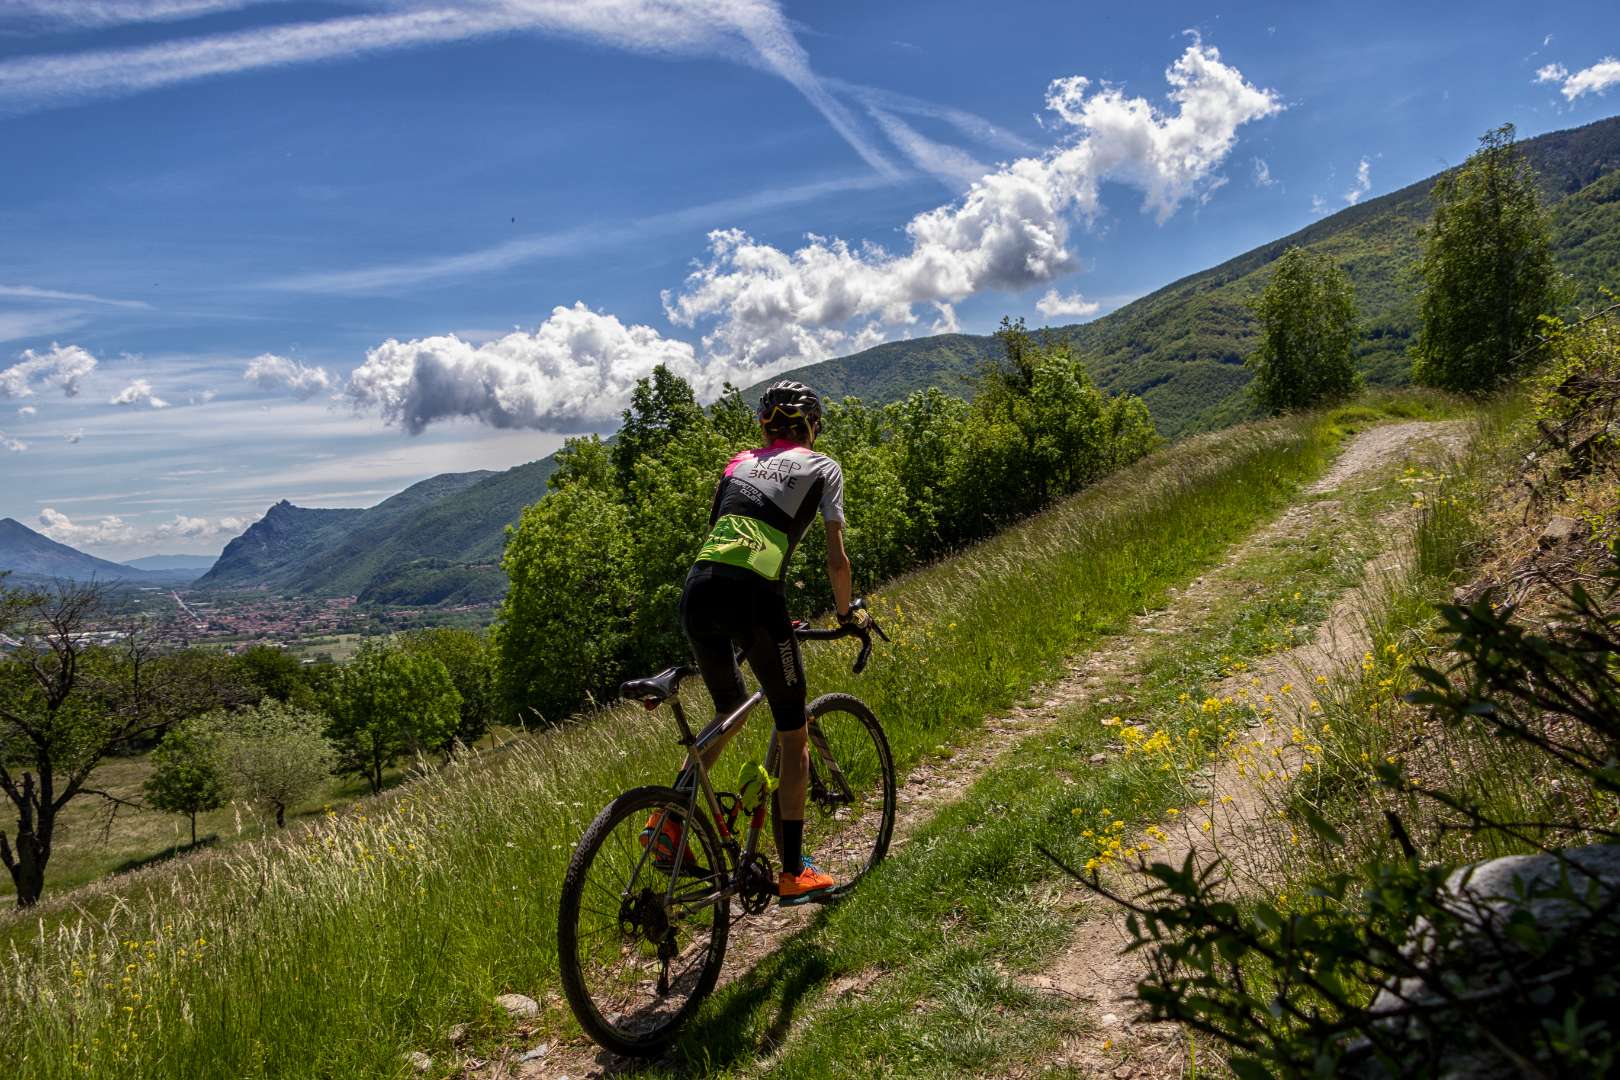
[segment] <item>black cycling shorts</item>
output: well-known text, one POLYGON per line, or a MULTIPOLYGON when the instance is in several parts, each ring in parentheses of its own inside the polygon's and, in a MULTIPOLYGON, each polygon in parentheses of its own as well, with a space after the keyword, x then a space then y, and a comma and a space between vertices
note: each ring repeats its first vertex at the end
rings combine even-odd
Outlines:
POLYGON ((740 646, 771 707, 777 731, 795 731, 806 724, 806 689, 797 638, 793 632, 784 597, 769 582, 749 572, 699 562, 688 575, 680 602, 680 620, 718 715, 730 714, 746 700, 747 691, 734 649, 740 646))

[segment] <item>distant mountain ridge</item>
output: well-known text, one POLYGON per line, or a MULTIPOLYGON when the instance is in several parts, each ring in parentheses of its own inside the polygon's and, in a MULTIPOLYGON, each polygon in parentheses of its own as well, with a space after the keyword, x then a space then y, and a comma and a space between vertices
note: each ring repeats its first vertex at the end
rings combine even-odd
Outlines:
POLYGON ((227 544, 218 561, 195 584, 201 588, 265 587, 295 592, 332 593, 358 592, 373 565, 388 566, 420 555, 409 552, 410 538, 422 538, 413 520, 433 506, 497 474, 486 471, 440 474, 418 483, 368 509, 316 509, 296 507, 285 499, 271 507, 258 522, 227 544))
MULTIPOLYGON (((1418 325, 1413 284, 1405 277, 1419 250, 1419 226, 1428 215, 1434 177, 1346 209, 1197 274, 1186 276, 1093 322, 1050 329, 1073 343, 1102 388, 1142 396, 1162 433, 1172 437, 1232 423, 1252 415, 1243 360, 1257 339, 1245 302, 1263 287, 1268 265, 1295 244, 1324 252, 1344 266, 1355 285, 1365 333, 1357 360, 1372 383, 1405 383, 1407 346, 1418 325)), ((550 456, 501 473, 442 474, 367 510, 307 510, 282 502, 229 546, 198 586, 255 587, 320 594, 353 594, 377 603, 449 603, 492 598, 505 589, 499 565, 506 527, 543 494, 557 462, 550 456)), ((1598 283, 1620 284, 1620 117, 1523 141, 1520 146, 1540 173, 1552 212, 1557 258, 1585 296, 1594 296, 1598 283)), ((994 335, 951 334, 889 343, 780 374, 807 382, 832 399, 855 395, 872 404, 890 403, 928 385, 966 395, 982 367, 1002 352, 994 335)))
POLYGON ((141 570, 95 557, 53 540, 9 517, 0 520, 0 571, 10 571, 18 576, 33 579, 97 580, 154 583, 165 579, 141 570))
POLYGON ((121 565, 144 571, 185 571, 192 570, 199 574, 208 570, 217 559, 217 556, 174 554, 157 554, 123 561, 121 565))

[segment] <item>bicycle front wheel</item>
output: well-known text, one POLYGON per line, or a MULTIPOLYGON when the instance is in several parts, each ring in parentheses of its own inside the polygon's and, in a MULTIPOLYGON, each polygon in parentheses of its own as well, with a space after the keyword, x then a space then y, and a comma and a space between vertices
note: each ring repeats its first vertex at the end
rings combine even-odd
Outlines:
POLYGON ((725 855, 710 820, 701 809, 688 821, 688 796, 669 787, 640 787, 617 797, 586 829, 563 880, 558 927, 559 970, 564 991, 575 1017, 590 1038, 609 1050, 629 1056, 652 1056, 671 1043, 679 1028, 714 987, 723 961, 730 922, 725 855))
POLYGON ((832 876, 842 891, 853 885, 885 856, 894 830, 897 802, 895 769, 886 737, 869 707, 853 695, 837 693, 819 697, 809 705, 809 783, 805 814, 804 852, 822 871, 832 876))

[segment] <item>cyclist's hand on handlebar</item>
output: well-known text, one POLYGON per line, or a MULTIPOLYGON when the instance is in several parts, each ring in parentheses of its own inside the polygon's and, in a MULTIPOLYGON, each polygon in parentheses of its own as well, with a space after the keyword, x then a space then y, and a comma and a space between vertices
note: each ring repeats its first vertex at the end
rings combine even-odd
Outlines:
POLYGON ((859 632, 869 630, 873 624, 872 616, 866 609, 864 600, 859 597, 852 601, 848 611, 837 614, 837 621, 841 627, 852 628, 859 632))

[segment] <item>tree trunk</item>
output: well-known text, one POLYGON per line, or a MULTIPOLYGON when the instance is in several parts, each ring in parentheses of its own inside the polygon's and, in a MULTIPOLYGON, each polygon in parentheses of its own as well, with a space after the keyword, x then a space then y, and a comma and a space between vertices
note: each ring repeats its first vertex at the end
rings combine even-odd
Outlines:
MULTIPOLYGON (((16 890, 17 908, 31 907, 39 901, 43 891, 44 872, 49 850, 48 845, 42 843, 32 830, 19 829, 16 840, 15 856, 8 848, 5 853, 8 857, 6 863, 16 890)), ((0 846, 5 844, 4 838, 0 836, 0 846)))
POLYGON ((190 815, 190 823, 191 845, 194 848, 197 842, 196 831, 196 813, 194 810, 190 815))
POLYGON ((279 829, 285 827, 284 815, 285 813, 285 805, 281 803, 276 803, 275 807, 276 813, 276 824, 279 829))

